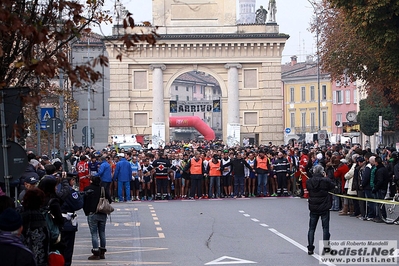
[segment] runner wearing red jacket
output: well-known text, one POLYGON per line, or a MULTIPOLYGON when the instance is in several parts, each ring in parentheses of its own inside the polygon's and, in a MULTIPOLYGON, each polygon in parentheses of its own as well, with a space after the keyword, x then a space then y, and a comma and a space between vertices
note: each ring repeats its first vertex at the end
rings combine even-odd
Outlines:
POLYGON ((306 186, 306 182, 308 178, 306 173, 306 168, 308 164, 308 159, 309 161, 308 155, 309 151, 307 149, 303 149, 302 152, 299 163, 300 177, 301 182, 302 186, 303 194, 303 198, 309 198, 309 196, 308 191, 306 186))

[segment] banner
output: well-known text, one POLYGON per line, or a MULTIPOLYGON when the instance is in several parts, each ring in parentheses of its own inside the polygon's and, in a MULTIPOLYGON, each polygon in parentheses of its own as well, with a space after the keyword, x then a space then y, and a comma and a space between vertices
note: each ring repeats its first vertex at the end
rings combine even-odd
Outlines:
POLYGON ((170 101, 170 113, 177 113, 177 101, 170 101))
POLYGON ((221 112, 221 105, 220 100, 213 100, 213 112, 221 112))
POLYGON ((193 101, 189 102, 179 101, 170 101, 170 113, 185 113, 192 112, 190 113, 199 112, 221 112, 220 100, 213 100, 209 101, 193 101))

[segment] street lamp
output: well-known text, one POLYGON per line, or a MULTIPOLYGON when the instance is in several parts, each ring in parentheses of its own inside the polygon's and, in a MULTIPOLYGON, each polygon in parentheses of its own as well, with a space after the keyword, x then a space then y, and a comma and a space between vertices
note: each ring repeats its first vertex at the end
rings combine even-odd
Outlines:
POLYGON ((312 5, 316 18, 316 47, 317 59, 316 63, 317 71, 317 79, 318 99, 318 130, 321 130, 321 112, 320 99, 321 101, 320 94, 320 68, 319 63, 320 59, 319 54, 319 44, 318 46, 319 40, 319 17, 316 8, 315 4, 310 0, 307 1, 312 5))

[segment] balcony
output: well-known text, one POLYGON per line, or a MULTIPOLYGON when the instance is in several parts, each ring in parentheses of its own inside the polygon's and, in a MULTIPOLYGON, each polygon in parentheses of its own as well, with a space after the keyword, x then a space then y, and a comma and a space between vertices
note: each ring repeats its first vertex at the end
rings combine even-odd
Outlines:
POLYGON ((318 131, 318 127, 316 126, 308 126, 304 127, 295 127, 295 132, 293 133, 297 134, 310 133, 316 132, 318 131))

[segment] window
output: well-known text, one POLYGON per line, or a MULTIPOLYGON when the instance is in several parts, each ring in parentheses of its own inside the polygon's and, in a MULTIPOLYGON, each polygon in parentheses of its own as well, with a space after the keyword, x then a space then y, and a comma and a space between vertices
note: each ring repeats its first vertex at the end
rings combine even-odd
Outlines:
POLYGON ((189 92, 189 87, 186 87, 186 92, 189 92))
POLYGON ((190 99, 190 97, 188 95, 186 98, 186 101, 189 101, 190 99))
POLYGON ((179 95, 174 96, 176 97, 176 101, 179 101, 179 95))
POLYGON ((327 113, 328 112, 324 111, 322 113, 322 127, 326 127, 327 125, 327 113))
POLYGON ((306 88, 305 87, 301 87, 301 101, 304 102, 306 101, 306 88))
MULTIPOLYGON (((193 88, 193 93, 196 93, 196 86, 191 87, 193 88)), ((187 88, 188 88, 188 87, 187 86, 187 88)), ((187 91, 188 91, 188 90, 187 89, 187 91)))
POLYGON ((306 128, 306 113, 301 113, 301 126, 304 131, 306 128))
POLYGON ((290 90, 290 102, 295 102, 295 91, 293 87, 291 87, 290 90))
POLYGON ((315 113, 313 112, 311 112, 310 115, 311 131, 314 131, 315 127, 315 113))
POLYGON ((147 71, 134 71, 133 74, 133 89, 136 90, 147 90, 147 71))
POLYGON ((310 101, 315 101, 315 87, 314 86, 310 86, 310 101))
POLYGON ((258 125, 258 113, 256 112, 244 112, 244 124, 247 125, 258 125))
POLYGON ((257 84, 258 83, 257 78, 257 69, 244 69, 243 72, 244 84, 244 88, 256 88, 258 87, 257 84))
POLYGON ((295 113, 290 113, 290 128, 293 128, 291 129, 295 128, 295 113))
POLYGON ((338 90, 339 91, 335 91, 333 94, 333 104, 342 104, 343 102, 342 95, 342 91, 338 90))
POLYGON ((353 92, 353 103, 357 104, 357 89, 354 89, 353 92))
POLYGON ((200 94, 203 94, 203 91, 204 87, 202 85, 200 88, 200 94))
POLYGON ((337 127, 342 127, 342 113, 337 113, 336 116, 336 121, 339 121, 340 123, 341 124, 337 127))
POLYGON ((322 100, 326 100, 327 98, 327 89, 326 85, 322 85, 322 100))
POLYGON ((345 100, 346 104, 350 104, 350 99, 351 95, 350 90, 346 90, 345 93, 345 100))
POLYGON ((175 86, 175 91, 178 91, 178 86, 175 86))

